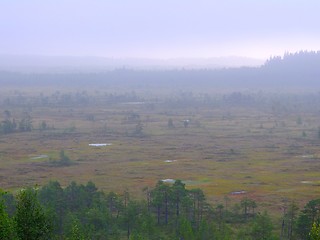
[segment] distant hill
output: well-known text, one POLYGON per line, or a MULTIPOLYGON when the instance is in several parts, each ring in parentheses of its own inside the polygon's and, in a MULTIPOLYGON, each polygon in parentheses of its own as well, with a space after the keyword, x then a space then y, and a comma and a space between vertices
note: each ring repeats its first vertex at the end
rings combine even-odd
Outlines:
POLYGON ((312 69, 317 68, 320 66, 320 51, 299 51, 301 52, 293 53, 287 53, 282 57, 278 56, 274 57, 272 57, 268 60, 265 62, 264 67, 271 68, 276 68, 281 69, 285 71, 292 71, 293 69, 304 70, 308 70, 312 69))
POLYGON ((125 59, 114 58, 94 57, 88 56, 84 57, 64 56, 56 56, 16 55, 0 55, 0 71, 10 71, 25 72, 29 73, 33 72, 50 73, 56 72, 61 73, 84 72, 82 73, 95 72, 99 72, 110 71, 115 69, 124 68, 132 70, 161 70, 184 69, 209 69, 230 68, 247 66, 248 67, 252 67, 261 66, 265 60, 243 57, 238 57, 234 56, 230 57, 204 58, 182 58, 160 59, 127 58, 125 59))
POLYGON ((288 84, 304 86, 305 85, 320 86, 320 51, 301 51, 296 53, 287 53, 282 57, 274 57, 267 60, 265 64, 261 68, 261 75, 265 79, 272 79, 272 81, 276 81, 288 84))
POLYGON ((275 57, 268 59, 263 66, 250 67, 203 69, 194 68, 190 69, 183 68, 167 69, 131 69, 124 67, 106 71, 67 71, 26 73, 20 72, 4 71, 0 72, 0 84, 18 85, 35 84, 38 86, 45 85, 73 86, 74 84, 84 86, 93 86, 99 88, 107 87, 110 88, 119 87, 134 90, 142 87, 155 88, 176 89, 193 89, 197 88, 206 89, 230 88, 235 89, 261 89, 274 88, 284 90, 289 88, 302 89, 320 90, 320 51, 316 52, 309 52, 304 51, 292 54, 286 54, 282 57, 275 57))

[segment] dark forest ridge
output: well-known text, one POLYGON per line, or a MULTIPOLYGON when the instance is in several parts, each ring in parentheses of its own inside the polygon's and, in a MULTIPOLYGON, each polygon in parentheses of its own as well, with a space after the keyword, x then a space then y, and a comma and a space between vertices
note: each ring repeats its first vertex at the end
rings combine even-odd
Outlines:
POLYGON ((255 67, 259 67, 265 65, 269 66, 281 63, 286 65, 294 63, 302 65, 314 65, 313 63, 319 62, 320 51, 301 51, 296 53, 285 53, 283 57, 279 56, 272 57, 267 60, 236 56, 205 58, 175 58, 163 59, 141 58, 110 58, 90 56, 52 56, 30 55, 0 55, 0 71, 5 71, 31 73, 80 73, 98 72, 111 71, 116 69, 143 70, 177 70, 181 69, 190 70, 199 70, 203 69, 212 70, 228 68, 255 67))
POLYGON ((0 72, 0 80, 2 84, 23 86, 27 84, 48 85, 54 85, 63 83, 66 86, 72 86, 79 83, 83 86, 94 86, 99 87, 108 86, 129 88, 133 90, 147 84, 149 88, 158 87, 185 88, 191 87, 208 88, 206 87, 223 88, 286 88, 291 87, 304 89, 309 88, 319 87, 320 65, 320 52, 314 52, 302 51, 294 54, 286 54, 282 57, 274 57, 267 60, 265 64, 260 67, 227 68, 217 69, 198 69, 134 70, 123 67, 113 70, 97 72, 86 72, 76 71, 72 73, 20 73, 8 71, 0 72))
POLYGON ((244 67, 242 66, 252 67, 261 66, 265 60, 252 58, 235 56, 206 58, 170 58, 166 59, 146 58, 110 58, 90 56, 52 56, 30 55, 0 55, 0 70, 9 71, 14 71, 30 73, 31 72, 61 72, 59 73, 81 72, 85 73, 92 72, 99 72, 108 71, 120 68, 124 68, 138 70, 158 70, 181 69, 212 69, 236 67, 244 67))

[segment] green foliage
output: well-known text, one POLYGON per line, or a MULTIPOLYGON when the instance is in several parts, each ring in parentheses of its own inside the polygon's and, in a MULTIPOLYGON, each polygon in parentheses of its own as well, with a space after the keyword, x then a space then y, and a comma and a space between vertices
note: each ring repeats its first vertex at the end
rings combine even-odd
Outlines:
POLYGON ((288 207, 287 211, 284 217, 285 223, 285 229, 284 229, 288 238, 289 239, 291 240, 295 234, 294 231, 295 227, 297 223, 298 212, 299 208, 295 202, 291 202, 288 207))
POLYGON ((82 230, 81 230, 79 221, 76 219, 74 219, 72 223, 72 225, 70 229, 70 233, 68 237, 67 235, 67 240, 86 240, 85 235, 82 230))
POLYGON ((190 206, 191 205, 190 202, 191 202, 189 196, 187 195, 187 191, 185 188, 185 184, 180 180, 176 180, 171 189, 171 193, 170 197, 172 201, 175 206, 176 214, 176 216, 178 219, 181 213, 181 209, 183 205, 186 207, 190 206))
POLYGON ((55 181, 51 181, 46 185, 41 188, 38 193, 38 198, 43 207, 44 207, 50 212, 51 220, 53 224, 54 233, 57 234, 61 234, 63 230, 63 223, 62 219, 64 218, 66 212, 65 210, 65 206, 64 201, 65 203, 64 193, 62 188, 59 182, 55 181))
POLYGON ((246 197, 247 198, 242 199, 240 205, 242 207, 243 211, 244 220, 247 221, 249 217, 254 217, 255 215, 255 209, 257 206, 256 202, 253 200, 246 197))
POLYGON ((178 233, 179 239, 190 240, 194 240, 195 238, 193 229, 191 223, 187 219, 183 218, 179 220, 179 224, 178 233))
POLYGON ((199 226, 198 230, 195 235, 196 235, 196 239, 202 240, 209 239, 214 239, 214 235, 213 234, 214 230, 212 224, 211 224, 206 221, 202 220, 199 226))
POLYGON ((250 229, 248 227, 244 226, 240 228, 237 233, 236 238, 238 240, 250 240, 252 239, 250 229))
MULTIPOLYGON (((0 240, 16 239, 15 238, 14 225, 13 221, 9 216, 6 211, 5 207, 4 202, 1 198, 0 201, 0 240)), ((0 193, 0 199, 2 194, 3 193, 0 193)))
MULTIPOLYGON (((28 188, 17 195, 16 208, 11 219, 6 208, 4 198, 12 195, 2 194, 0 204, 0 239, 66 239, 71 240, 94 239, 120 239, 154 240, 163 239, 206 240, 228 240, 232 239, 247 240, 270 240, 277 239, 273 233, 273 225, 270 217, 267 212, 260 214, 254 214, 255 202, 249 198, 242 199, 241 204, 235 204, 237 211, 228 212, 222 204, 213 207, 205 202, 205 197, 201 189, 186 189, 183 181, 177 180, 172 184, 168 184, 161 181, 147 194, 149 202, 131 200, 127 191, 121 196, 113 192, 106 194, 98 190, 93 182, 89 182, 85 185, 72 182, 65 188, 55 181, 49 183, 38 190, 28 188), (245 221, 244 210, 246 206, 249 218, 245 221)), ((299 216, 298 222, 296 226, 297 207, 294 203, 290 204, 284 218, 285 230, 283 235, 284 239, 297 239, 291 230, 294 229, 304 239, 312 240, 319 239, 320 226, 318 222, 319 218, 319 200, 317 199, 309 202, 299 216)))
POLYGON ((109 212, 105 209, 96 207, 92 207, 91 209, 90 207, 86 213, 82 215, 83 226, 85 230, 86 233, 90 239, 102 239, 105 234, 106 233, 110 231, 111 221, 109 214, 109 212))
POLYGON ((198 188, 199 189, 191 189, 188 194, 191 199, 192 203, 192 220, 196 226, 197 227, 199 228, 199 226, 203 219, 202 220, 204 210, 206 205, 205 201, 205 197, 203 192, 202 190, 198 188))
MULTIPOLYGON (((234 238, 234 234, 231 228, 227 223, 223 222, 221 223, 212 223, 212 229, 210 233, 212 234, 210 235, 216 237, 213 239, 222 240, 227 240, 232 239, 234 238)), ((210 237, 209 239, 211 239, 210 237)))
POLYGON ((320 221, 320 215, 319 211, 320 207, 320 199, 316 199, 309 201, 304 207, 299 216, 297 222, 297 230, 299 234, 299 235, 302 239, 306 239, 308 236, 314 223, 319 223, 320 221))
POLYGON ((162 182, 163 181, 159 181, 156 186, 151 192, 151 205, 153 206, 157 213, 157 222, 159 225, 162 221, 161 220, 163 214, 161 213, 164 213, 164 224, 168 224, 169 207, 169 203, 170 187, 162 182))
POLYGON ((34 189, 28 188, 24 190, 21 190, 17 197, 17 204, 15 218, 14 218, 16 226, 16 230, 17 234, 20 239, 37 240, 50 238, 52 231, 52 226, 49 218, 46 214, 43 208, 40 204, 37 198, 37 193, 34 189))
POLYGON ((17 125, 15 119, 11 117, 11 112, 9 110, 5 110, 4 112, 4 116, 5 118, 0 124, 0 133, 5 134, 7 134, 15 132, 17 129, 17 125))
POLYGON ((54 166, 60 167, 64 167, 69 166, 75 164, 70 158, 66 155, 64 150, 61 150, 59 153, 59 159, 57 160, 52 160, 52 158, 50 164, 52 164, 54 166))
POLYGON ((60 156, 60 160, 58 161, 62 164, 60 165, 70 165, 71 163, 71 161, 69 157, 65 154, 64 150, 61 150, 59 156, 60 156))
POLYGON ((312 240, 320 240, 320 224, 314 223, 313 224, 311 230, 309 234, 309 239, 312 240))
POLYGON ((252 226, 252 230, 251 235, 252 233, 252 238, 258 240, 268 240, 273 239, 272 234, 273 227, 271 219, 267 213, 266 211, 262 214, 258 214, 255 218, 252 226))
POLYGON ((26 112, 22 115, 25 115, 19 120, 21 121, 16 122, 15 118, 12 118, 11 113, 10 111, 6 110, 4 111, 5 119, 1 122, 0 123, 0 134, 8 134, 16 132, 28 132, 32 131, 33 128, 32 123, 32 119, 28 112, 26 112))
MULTIPOLYGON (((0 201, 4 204, 6 212, 7 212, 10 217, 12 217, 13 216, 16 209, 16 201, 14 195, 8 192, 2 192, 1 194, 0 192, 0 201)), ((1 192, 1 189, 0 191, 1 192)))

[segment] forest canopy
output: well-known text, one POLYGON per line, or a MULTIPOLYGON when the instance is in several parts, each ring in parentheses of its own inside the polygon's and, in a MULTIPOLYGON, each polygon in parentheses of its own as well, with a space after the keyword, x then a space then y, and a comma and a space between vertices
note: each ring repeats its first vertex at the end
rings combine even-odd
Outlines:
POLYGON ((113 192, 106 193, 98 190, 92 181, 84 185, 73 182, 63 188, 58 181, 53 181, 40 188, 28 188, 20 190, 16 196, 6 191, 1 193, 0 204, 0 239, 191 239, 283 239, 319 239, 319 215, 320 199, 311 200, 300 213, 295 203, 290 203, 280 221, 271 218, 267 211, 259 212, 259 205, 252 199, 244 197, 232 206, 229 203, 230 199, 226 197, 225 202, 214 206, 207 203, 205 196, 201 189, 187 189, 183 181, 177 180, 171 184, 160 181, 152 188, 144 188, 145 199, 141 200, 132 199, 127 191, 120 194, 113 192), (275 222, 283 224, 276 226, 275 222))

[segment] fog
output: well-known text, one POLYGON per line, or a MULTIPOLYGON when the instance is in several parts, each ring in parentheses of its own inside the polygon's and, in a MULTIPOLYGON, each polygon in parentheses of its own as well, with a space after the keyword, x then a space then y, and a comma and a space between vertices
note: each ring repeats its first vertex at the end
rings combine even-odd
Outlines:
MULTIPOLYGON (((101 67, 99 71, 91 71, 87 68, 80 70, 79 66, 71 71, 71 64, 67 69, 69 70, 59 69, 56 71, 44 71, 24 72, 0 71, 0 81, 3 86, 10 86, 18 88, 24 86, 48 87, 61 89, 79 87, 83 89, 104 89, 115 90, 120 88, 126 91, 142 91, 153 92, 162 89, 168 93, 173 89, 185 91, 209 92, 214 89, 218 91, 222 89, 228 89, 232 91, 255 90, 271 89, 274 91, 290 91, 294 89, 301 92, 305 90, 310 90, 315 91, 320 87, 319 82, 320 70, 320 51, 314 52, 303 51, 293 54, 287 54, 282 57, 275 57, 270 59, 260 66, 252 67, 207 69, 203 68, 197 69, 174 68, 170 69, 144 69, 124 68, 110 69, 101 67)), ((74 64, 79 63, 86 63, 76 60, 74 64)), ((105 62, 101 60, 101 65, 105 62)))
POLYGON ((117 69, 146 70, 153 70, 194 69, 216 69, 242 67, 255 67, 263 65, 265 61, 261 59, 248 58, 244 57, 227 57, 205 58, 173 58, 167 59, 119 58, 89 57, 59 56, 23 55, 0 55, 0 71, 7 71, 29 73, 86 73, 111 71, 117 69))
POLYGON ((213 1, 205 0, 195 1, 169 0, 153 2, 145 0, 130 1, 126 0, 120 1, 78 0, 62 1, 64 0, 50 1, 32 0, 28 1, 0 1, 0 30, 1 34, 0 49, 0 54, 14 55, 94 56, 120 59, 127 58, 167 59, 178 58, 204 58, 238 56, 256 58, 265 60, 274 55, 283 55, 285 51, 294 52, 301 50, 320 50, 319 15, 320 2, 316 0, 302 1, 298 0, 264 1, 242 0, 213 1))
POLYGON ((244 239, 320 239, 319 193, 320 145, 320 60, 320 0, 197 0, 134 0, 105 1, 101 0, 36 0, 20 1, 0 0, 0 180, 0 231, 1 239, 244 239))

